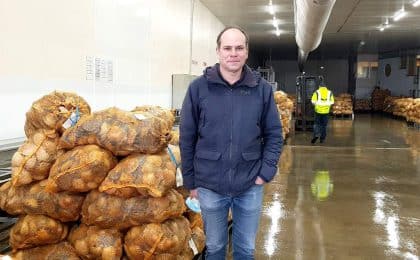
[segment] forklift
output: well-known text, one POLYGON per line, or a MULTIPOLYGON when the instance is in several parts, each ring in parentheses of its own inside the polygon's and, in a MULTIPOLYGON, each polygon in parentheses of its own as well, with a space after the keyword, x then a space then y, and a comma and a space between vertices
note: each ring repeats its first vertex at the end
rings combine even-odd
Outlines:
POLYGON ((296 77, 296 96, 295 119, 295 131, 313 131, 314 119, 314 108, 311 102, 312 95, 318 88, 320 84, 323 84, 324 80, 322 76, 311 76, 307 75, 303 72, 302 74, 296 77))

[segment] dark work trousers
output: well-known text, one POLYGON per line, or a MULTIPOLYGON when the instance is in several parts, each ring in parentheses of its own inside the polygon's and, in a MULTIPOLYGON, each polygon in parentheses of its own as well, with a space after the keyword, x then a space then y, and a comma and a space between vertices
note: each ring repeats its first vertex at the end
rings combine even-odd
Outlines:
POLYGON ((323 114, 315 113, 314 124, 314 137, 317 137, 321 139, 319 140, 325 140, 326 136, 326 129, 327 127, 329 114, 323 114))

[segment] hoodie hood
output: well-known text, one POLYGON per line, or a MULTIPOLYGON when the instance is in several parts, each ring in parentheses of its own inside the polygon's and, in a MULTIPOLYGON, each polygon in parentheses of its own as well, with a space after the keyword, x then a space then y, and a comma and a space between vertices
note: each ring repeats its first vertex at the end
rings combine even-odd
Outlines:
MULTIPOLYGON (((261 80, 261 76, 259 72, 253 71, 249 66, 245 65, 244 65, 242 74, 240 79, 233 85, 236 86, 240 86, 255 87, 259 84, 261 80)), ((220 71, 220 64, 216 63, 214 66, 208 67, 203 72, 204 76, 209 82, 229 86, 229 85, 222 77, 220 71)))

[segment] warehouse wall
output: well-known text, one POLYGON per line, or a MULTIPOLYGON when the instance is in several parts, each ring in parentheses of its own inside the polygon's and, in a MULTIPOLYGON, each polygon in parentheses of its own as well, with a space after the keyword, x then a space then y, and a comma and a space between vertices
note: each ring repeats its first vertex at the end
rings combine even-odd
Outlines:
MULTIPOLYGON (((356 99, 369 99, 371 98, 371 94, 375 86, 377 86, 378 82, 378 74, 377 70, 371 70, 371 73, 368 78, 356 78, 356 86, 355 95, 356 99)), ((357 62, 377 62, 378 60, 378 54, 374 55, 362 54, 357 56, 357 62)), ((357 66, 356 68, 356 75, 357 73, 357 66)))
POLYGON ((1 94, 0 109, 3 120, 7 122, 0 130, 0 142, 24 136, 23 128, 25 119, 25 113, 30 107, 33 101, 54 90, 73 91, 84 97, 91 105, 93 110, 114 106, 129 110, 137 105, 152 104, 170 108, 171 102, 171 74, 200 74, 204 67, 216 62, 215 47, 215 38, 224 25, 199 1, 185 0, 97 0, 93 1, 79 0, 68 1, 60 0, 27 1, 21 0, 0 0, 0 78, 1 94), (194 18, 190 18, 194 3, 194 18), (191 21, 195 22, 191 28, 191 21))
POLYGON ((400 57, 393 58, 383 59, 379 60, 379 66, 378 70, 379 76, 379 86, 384 89, 390 89, 392 96, 401 96, 399 95, 408 96, 410 90, 418 87, 414 83, 414 76, 407 76, 407 69, 400 69, 400 57), (388 78, 385 75, 385 68, 386 64, 390 64, 391 68, 391 73, 388 78))
MULTIPOLYGON (((334 59, 332 60, 309 60, 305 65, 305 73, 308 75, 323 75, 327 85, 335 94, 343 93, 347 93, 348 85, 348 60, 334 59), (323 65, 324 69, 319 68, 323 65)), ((280 86, 280 88, 288 93, 295 93, 296 83, 296 77, 299 73, 297 62, 296 60, 283 60, 281 61, 277 60, 271 62, 276 74, 276 80, 280 86)))

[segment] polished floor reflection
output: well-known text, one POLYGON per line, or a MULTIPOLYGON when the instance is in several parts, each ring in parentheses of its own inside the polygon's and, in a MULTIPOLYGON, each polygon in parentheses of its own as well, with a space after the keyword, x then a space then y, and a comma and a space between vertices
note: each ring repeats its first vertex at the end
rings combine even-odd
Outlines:
POLYGON ((407 128, 405 122, 381 116, 364 114, 356 116, 354 121, 348 120, 330 120, 326 144, 310 145, 311 133, 297 133, 289 139, 282 156, 278 174, 270 185, 266 185, 263 210, 257 242, 256 259, 419 259, 420 251, 420 131, 407 128))

